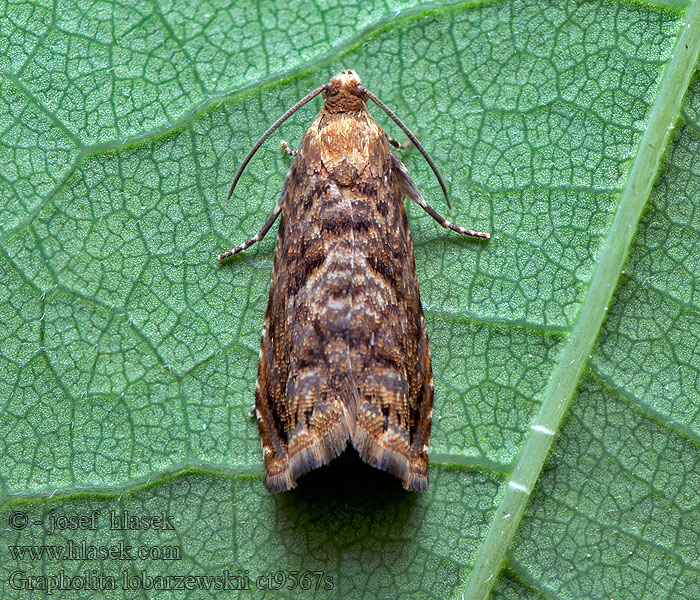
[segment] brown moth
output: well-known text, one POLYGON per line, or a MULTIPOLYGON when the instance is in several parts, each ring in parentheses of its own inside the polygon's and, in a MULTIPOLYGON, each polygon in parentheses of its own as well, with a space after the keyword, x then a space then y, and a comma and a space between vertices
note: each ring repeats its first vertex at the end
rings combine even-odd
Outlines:
POLYGON ((428 341, 416 274, 413 246, 403 200, 410 197, 444 227, 461 234, 489 239, 489 233, 472 231, 448 222, 426 203, 390 144, 399 147, 376 123, 367 110, 366 99, 371 99, 401 127, 432 167, 447 198, 442 178, 416 138, 387 107, 362 85, 355 71, 344 71, 309 94, 269 128, 243 162, 230 189, 229 199, 241 174, 257 149, 286 118, 321 92, 324 98, 323 108, 304 135, 298 150, 292 153, 284 142, 284 149, 295 157, 274 211, 257 235, 217 258, 224 260, 263 238, 281 212, 268 305, 264 321, 255 396, 255 407, 265 464, 264 484, 270 493, 295 488, 298 477, 340 455, 350 441, 365 462, 400 477, 406 490, 423 491, 428 487, 428 457, 433 401, 433 379, 428 341))

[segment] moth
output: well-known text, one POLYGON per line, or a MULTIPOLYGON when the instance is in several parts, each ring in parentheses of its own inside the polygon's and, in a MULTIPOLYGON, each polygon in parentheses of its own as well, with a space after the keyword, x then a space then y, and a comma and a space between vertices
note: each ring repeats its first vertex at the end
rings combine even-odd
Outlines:
POLYGON ((380 128, 367 110, 367 99, 372 100, 401 128, 431 166, 449 203, 446 188, 437 168, 414 135, 381 101, 363 86, 355 71, 343 71, 299 101, 268 129, 241 164, 229 191, 229 200, 246 165, 265 140, 295 111, 321 93, 324 99, 322 110, 306 131, 296 152, 281 144, 294 159, 273 212, 257 235, 218 257, 219 262, 261 241, 281 213, 268 303, 263 327, 254 405, 265 463, 264 485, 271 494, 295 487, 300 476, 336 457, 351 443, 365 462, 400 477, 405 490, 426 491, 428 484, 428 459, 434 389, 429 345, 416 275, 413 245, 403 201, 407 195, 444 227, 463 235, 488 239, 490 235, 451 224, 427 204, 391 146, 401 147, 380 128))

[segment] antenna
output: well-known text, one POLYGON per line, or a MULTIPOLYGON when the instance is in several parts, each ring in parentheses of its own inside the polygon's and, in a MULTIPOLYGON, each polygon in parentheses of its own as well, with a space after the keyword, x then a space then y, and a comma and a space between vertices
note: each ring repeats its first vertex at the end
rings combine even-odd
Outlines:
POLYGON ((303 105, 307 103, 320 93, 327 89, 330 84, 327 83, 320 86, 298 102, 280 117, 263 135, 258 141, 246 157, 239 168, 235 176, 226 200, 230 199, 237 184, 245 168, 257 151, 262 145, 278 127, 303 105))
POLYGON ((436 166, 414 134, 408 128, 395 114, 372 93, 363 86, 358 86, 358 92, 365 95, 369 98, 391 118, 404 132, 424 157, 433 171, 443 191, 448 208, 451 208, 451 206, 445 184, 436 166))

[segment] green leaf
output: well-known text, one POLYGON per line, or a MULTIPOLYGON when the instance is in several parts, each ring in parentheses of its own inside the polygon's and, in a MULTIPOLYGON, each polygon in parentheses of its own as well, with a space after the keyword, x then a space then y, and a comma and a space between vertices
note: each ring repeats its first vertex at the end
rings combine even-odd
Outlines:
MULTIPOLYGON (((578 2, 386 3, 224 3, 166 1, 155 4, 16 0, 0 5, 0 473, 0 597, 178 598, 689 598, 700 598, 700 266, 700 75, 696 72, 700 38, 699 3, 578 2), (282 138, 295 145, 320 104, 315 101, 291 118, 254 157, 231 200, 225 199, 234 171, 266 127, 308 91, 349 67, 417 133, 447 180, 453 203, 450 220, 494 235, 490 243, 468 242, 441 229, 416 206, 408 206, 435 370, 436 391, 429 491, 407 495, 395 478, 364 465, 351 452, 303 478, 295 491, 273 496, 264 492, 257 425, 247 414, 253 399, 260 335, 274 253, 273 234, 222 268, 214 255, 254 235, 272 209, 291 160, 278 148, 282 138), (136 529, 109 528, 124 512, 138 519, 136 529)), ((415 150, 402 156, 428 202, 440 208, 440 190, 429 168, 415 150)), ((400 135, 385 116, 371 109, 385 130, 400 135)))

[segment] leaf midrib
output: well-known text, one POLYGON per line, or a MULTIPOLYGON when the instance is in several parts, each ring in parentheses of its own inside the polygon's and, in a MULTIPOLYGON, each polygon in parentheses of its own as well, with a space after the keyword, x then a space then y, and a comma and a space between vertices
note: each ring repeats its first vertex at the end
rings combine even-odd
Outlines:
POLYGON ((700 50, 700 0, 689 5, 683 26, 664 74, 634 161, 612 224, 601 248, 589 287, 566 344, 555 367, 538 414, 517 458, 502 500, 495 512, 487 534, 468 579, 462 590, 461 597, 471 600, 485 600, 490 593, 521 520, 530 495, 539 476, 556 434, 560 428, 594 344, 600 332, 607 309, 620 276, 640 219, 672 130, 680 115, 683 97, 678 90, 687 90, 700 50))

